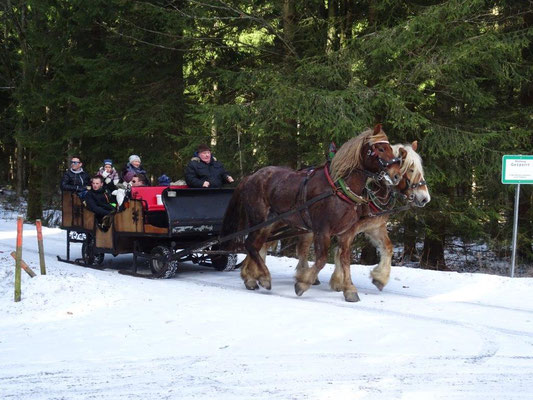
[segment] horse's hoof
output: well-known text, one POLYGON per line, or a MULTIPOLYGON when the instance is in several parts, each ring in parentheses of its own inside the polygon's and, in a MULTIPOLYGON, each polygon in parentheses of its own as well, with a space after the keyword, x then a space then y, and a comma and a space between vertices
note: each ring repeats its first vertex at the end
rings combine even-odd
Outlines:
POLYGON ((271 290, 271 283, 270 279, 266 278, 259 278, 258 283, 259 281, 259 285, 260 285, 264 288, 268 290, 271 290))
POLYGON ((358 292, 344 292, 345 301, 350 302, 356 302, 360 301, 360 299, 357 293, 358 292))
POLYGON ((255 290, 259 289, 259 287, 256 282, 255 280, 248 280, 244 282, 246 289, 251 290, 255 290))
POLYGON ((319 279, 318 278, 314 281, 313 285, 316 285, 314 286, 319 285, 321 284, 321 283, 319 279))
POLYGON ((296 282, 294 286, 295 288, 295 292, 297 296, 301 296, 303 293, 309 289, 310 285, 305 283, 300 282, 296 282))
POLYGON ((373 279, 372 282, 380 291, 382 291, 385 285, 379 281, 375 279, 373 279))
POLYGON ((331 284, 330 282, 330 287, 333 291, 340 292, 343 290, 341 285, 331 284))

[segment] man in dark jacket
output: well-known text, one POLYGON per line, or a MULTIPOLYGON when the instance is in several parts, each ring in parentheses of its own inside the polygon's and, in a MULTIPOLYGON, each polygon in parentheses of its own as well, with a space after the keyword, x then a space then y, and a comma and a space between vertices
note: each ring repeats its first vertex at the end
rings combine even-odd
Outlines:
POLYGON ((217 161, 212 155, 210 149, 207 145, 203 144, 198 147, 197 152, 188 164, 185 173, 185 179, 188 186, 195 188, 220 188, 225 183, 232 183, 234 180, 227 172, 221 162, 217 161))
POLYGON ((102 176, 97 175, 91 179, 91 185, 92 189, 87 192, 84 199, 87 208, 94 213, 100 226, 103 230, 107 230, 110 225, 110 218, 107 217, 116 212, 116 208, 111 204, 112 200, 112 196, 104 189, 102 176))
POLYGON ((61 187, 61 190, 74 192, 83 197, 83 194, 87 191, 87 187, 90 183, 90 179, 88 174, 83 170, 82 165, 83 165, 79 157, 72 157, 70 162, 71 166, 65 173, 62 179, 60 187, 61 187))

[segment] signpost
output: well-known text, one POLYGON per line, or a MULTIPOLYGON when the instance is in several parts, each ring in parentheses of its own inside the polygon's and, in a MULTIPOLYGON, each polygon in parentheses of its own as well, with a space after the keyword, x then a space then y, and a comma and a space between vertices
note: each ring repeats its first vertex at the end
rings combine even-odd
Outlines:
POLYGON ((533 184, 533 155, 504 155, 502 159, 502 184, 517 184, 516 189, 514 211, 513 234, 512 250, 511 273, 511 277, 514 277, 515 262, 516 254, 516 247, 518 224, 519 198, 520 194, 520 184, 533 184))

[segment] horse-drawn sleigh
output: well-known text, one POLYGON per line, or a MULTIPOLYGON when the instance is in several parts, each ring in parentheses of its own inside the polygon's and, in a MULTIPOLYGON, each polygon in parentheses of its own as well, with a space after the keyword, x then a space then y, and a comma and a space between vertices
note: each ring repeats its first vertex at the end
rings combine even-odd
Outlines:
POLYGON ((210 246, 183 254, 179 258, 169 259, 177 250, 189 247, 217 236, 220 231, 223 215, 234 189, 192 189, 185 186, 155 187, 133 187, 130 198, 124 204, 124 209, 113 216, 110 228, 104 231, 96 222, 94 213, 87 209, 76 194, 64 192, 62 202, 62 223, 61 228, 67 230, 67 255, 65 260, 58 256, 59 260, 89 266, 101 264, 106 253, 114 255, 132 253, 133 259, 131 273, 137 274, 137 257, 148 258, 153 278, 170 278, 176 271, 179 262, 188 261, 210 265, 219 270, 230 267, 235 261, 235 256, 226 252, 217 251, 215 247, 210 246), (82 243, 82 259, 70 260, 70 245, 74 242, 82 243))
POLYGON ((91 212, 83 208, 75 195, 63 194, 63 228, 67 230, 67 262, 70 242, 80 241, 70 235, 75 232, 84 234, 82 252, 85 264, 100 262, 103 253, 119 254, 133 252, 134 260, 131 273, 136 274, 136 257, 148 255, 153 276, 167 278, 173 275, 180 261, 189 260, 202 263, 210 262, 217 270, 233 269, 235 261, 235 253, 244 251, 248 254, 242 264, 241 276, 247 289, 271 288, 271 277, 265 263, 267 242, 292 235, 301 236, 297 248, 300 259, 297 269, 295 291, 300 297, 317 280, 318 274, 325 264, 332 237, 336 237, 339 247, 335 257, 336 269, 330 282, 333 290, 343 291, 346 301, 358 301, 359 297, 350 276, 350 246, 356 234, 364 232, 380 251, 381 261, 371 274, 373 283, 381 290, 389 280, 392 249, 386 226, 389 214, 398 210, 393 208, 393 200, 401 198, 410 205, 423 207, 430 199, 424 179, 420 157, 416 153, 416 144, 391 146, 379 124, 373 130, 366 131, 346 143, 339 149, 332 162, 313 169, 297 171, 282 167, 266 167, 242 179, 236 189, 192 189, 177 187, 144 189, 152 192, 133 195, 126 209, 115 215, 110 231, 104 232, 96 226, 91 212), (313 268, 307 265, 307 256, 310 243, 314 243, 316 258, 313 268))

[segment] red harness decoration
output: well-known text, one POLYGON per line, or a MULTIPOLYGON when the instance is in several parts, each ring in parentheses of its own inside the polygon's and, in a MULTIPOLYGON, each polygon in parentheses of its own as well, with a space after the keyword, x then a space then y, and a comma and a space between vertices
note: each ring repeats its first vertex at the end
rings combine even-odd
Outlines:
POLYGON ((355 205, 359 204, 352 200, 342 193, 341 189, 336 186, 331 177, 329 173, 329 164, 325 164, 324 169, 325 175, 328 181, 328 182, 334 191, 337 196, 341 199, 349 203, 350 204, 357 204, 355 205))

